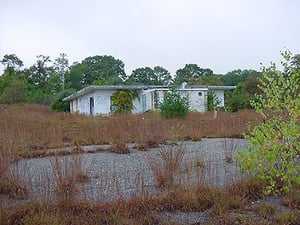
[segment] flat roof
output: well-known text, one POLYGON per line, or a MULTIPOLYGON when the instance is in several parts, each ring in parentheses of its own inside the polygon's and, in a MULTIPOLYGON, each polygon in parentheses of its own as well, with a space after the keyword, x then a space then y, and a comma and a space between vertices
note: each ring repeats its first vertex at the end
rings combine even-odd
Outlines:
POLYGON ((82 89, 63 99, 63 101, 68 101, 85 94, 96 90, 141 90, 159 88, 169 88, 166 86, 156 86, 138 85, 92 85, 82 89))
POLYGON ((236 86, 206 86, 202 85, 204 86, 188 86, 188 88, 193 88, 191 89, 196 88, 205 88, 205 87, 209 89, 216 90, 231 90, 236 89, 236 86))
MULTIPOLYGON (((170 86, 148 85, 92 85, 82 89, 63 99, 63 101, 69 101, 73 99, 78 97, 96 90, 144 90, 157 89, 168 90, 170 86)), ((178 90, 184 91, 182 90, 205 90, 209 89, 216 90, 232 90, 236 88, 236 86, 190 86, 188 85, 183 88, 179 85, 178 90)))

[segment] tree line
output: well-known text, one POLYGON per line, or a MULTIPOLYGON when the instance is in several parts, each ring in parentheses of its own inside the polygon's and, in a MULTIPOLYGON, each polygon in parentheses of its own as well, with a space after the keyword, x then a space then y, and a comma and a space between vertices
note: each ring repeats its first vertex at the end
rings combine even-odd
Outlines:
POLYGON ((202 68, 196 64, 186 64, 184 67, 177 70, 173 77, 168 70, 160 66, 135 68, 130 75, 125 74, 125 65, 122 61, 111 56, 106 55, 100 56, 101 55, 91 56, 86 58, 80 62, 76 62, 69 66, 67 54, 63 53, 53 60, 48 56, 40 55, 36 57, 36 62, 31 66, 25 69, 22 61, 14 54, 6 54, 0 62, 4 65, 4 69, 3 73, 0 77, 0 103, 4 104, 19 103, 48 104, 56 104, 57 100, 62 98, 89 85, 179 85, 183 82, 192 85, 236 85, 237 89, 228 93, 226 97, 227 108, 233 111, 250 107, 250 100, 259 90, 257 87, 260 72, 250 69, 245 70, 237 69, 224 74, 215 74, 211 68, 202 68))

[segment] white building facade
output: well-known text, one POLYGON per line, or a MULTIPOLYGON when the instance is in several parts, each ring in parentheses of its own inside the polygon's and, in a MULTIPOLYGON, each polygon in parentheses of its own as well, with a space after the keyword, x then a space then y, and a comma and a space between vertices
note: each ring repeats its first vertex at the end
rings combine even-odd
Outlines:
MULTIPOLYGON (((64 101, 70 101, 70 112, 96 116, 97 115, 109 115, 113 113, 114 109, 111 98, 114 93, 120 90, 136 90, 139 96, 133 100, 134 109, 132 111, 133 114, 142 113, 152 110, 158 109, 161 102, 163 102, 165 93, 169 91, 169 87, 165 86, 154 86, 126 85, 105 85, 101 86, 89 86, 65 98, 64 101)), ((220 107, 224 106, 224 91, 234 89, 234 86, 201 86, 187 87, 186 85, 182 85, 178 90, 178 92, 189 99, 190 107, 190 111, 203 112, 207 111, 207 94, 209 89, 215 92, 220 101, 220 107)))

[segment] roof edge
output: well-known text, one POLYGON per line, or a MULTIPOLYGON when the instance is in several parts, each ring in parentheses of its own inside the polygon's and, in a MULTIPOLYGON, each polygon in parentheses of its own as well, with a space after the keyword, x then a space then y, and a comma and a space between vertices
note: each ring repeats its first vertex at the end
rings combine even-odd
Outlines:
MULTIPOLYGON (((113 89, 120 90, 137 90, 158 89, 168 89, 169 87, 170 86, 148 85, 92 85, 84 88, 76 92, 71 95, 64 98, 63 101, 69 101, 73 99, 95 90, 115 90, 113 89)), ((236 86, 200 86, 202 85, 196 86, 189 86, 189 85, 183 88, 179 86, 177 90, 203 90, 207 89, 218 90, 231 90, 236 89, 236 86)))

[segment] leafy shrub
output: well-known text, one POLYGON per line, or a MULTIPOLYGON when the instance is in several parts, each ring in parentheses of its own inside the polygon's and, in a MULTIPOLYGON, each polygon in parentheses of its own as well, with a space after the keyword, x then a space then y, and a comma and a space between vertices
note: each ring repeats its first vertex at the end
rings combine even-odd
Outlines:
POLYGON ((184 96, 182 96, 179 92, 179 91, 174 88, 171 88, 169 92, 166 93, 164 97, 164 101, 160 104, 160 112, 163 117, 167 118, 178 117, 182 117, 186 116, 189 110, 189 102, 188 97, 184 96))
POLYGON ((27 102, 31 104, 36 104, 51 105, 51 103, 55 98, 51 94, 47 93, 46 93, 41 89, 38 88, 31 84, 29 84, 27 90, 28 88, 28 98, 27 102))
POLYGON ((133 100, 138 97, 138 95, 137 91, 133 90, 120 90, 116 92, 112 95, 112 97, 113 109, 111 110, 115 113, 119 113, 130 112, 134 109, 133 100))
POLYGON ((220 107, 221 102, 219 98, 217 96, 215 92, 211 90, 208 91, 207 100, 208 105, 207 108, 208 106, 208 111, 212 111, 216 109, 219 105, 220 107))
POLYGON ((64 98, 74 93, 74 90, 72 89, 67 89, 57 94, 57 97, 55 101, 52 105, 51 107, 53 111, 54 110, 60 112, 69 112, 70 110, 70 105, 68 101, 63 101, 64 98))
POLYGON ((11 85, 5 88, 1 96, 0 97, 0 103, 8 104, 19 103, 25 103, 27 100, 28 93, 27 92, 27 85, 24 81, 17 79, 11 83, 11 85))
POLYGON ((284 61, 282 64, 284 68, 283 72, 278 71, 274 62, 269 68, 263 68, 263 72, 260 81, 260 88, 264 94, 257 96, 256 101, 251 102, 255 110, 261 115, 263 122, 252 128, 250 135, 244 135, 250 144, 247 148, 247 151, 240 151, 237 158, 240 166, 243 172, 249 171, 253 174, 268 182, 265 192, 266 194, 283 192, 287 192, 296 184, 300 184, 300 119, 300 64, 294 65, 292 59, 291 54, 288 50, 282 54, 284 61))

